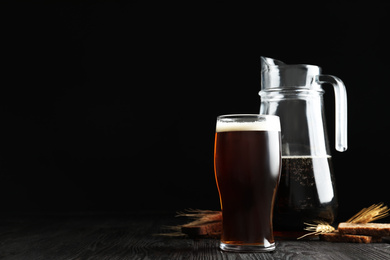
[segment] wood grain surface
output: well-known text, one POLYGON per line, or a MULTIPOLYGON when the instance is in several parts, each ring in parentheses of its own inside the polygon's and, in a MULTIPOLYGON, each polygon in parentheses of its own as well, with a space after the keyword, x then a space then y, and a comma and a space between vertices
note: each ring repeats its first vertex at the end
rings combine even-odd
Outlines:
POLYGON ((390 259, 390 244, 382 243, 368 244, 334 243, 315 241, 277 241, 277 250, 272 253, 231 253, 221 252, 218 248, 219 241, 215 239, 200 239, 196 240, 179 237, 167 237, 155 235, 164 231, 164 225, 170 225, 181 224, 183 220, 175 218, 173 214, 149 213, 121 214, 122 215, 102 214, 68 215, 56 216, 14 216, 0 217, 0 259, 84 259, 111 259, 115 260, 136 259, 236 259, 354 259, 390 259))

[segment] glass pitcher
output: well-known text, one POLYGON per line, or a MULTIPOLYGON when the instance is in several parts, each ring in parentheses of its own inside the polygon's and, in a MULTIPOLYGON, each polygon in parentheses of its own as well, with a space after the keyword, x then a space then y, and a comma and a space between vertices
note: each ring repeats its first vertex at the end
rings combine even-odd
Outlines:
POLYGON ((319 220, 332 224, 336 215, 338 204, 325 122, 323 100, 324 91, 320 85, 324 83, 329 83, 333 85, 335 93, 335 131, 335 150, 342 152, 347 149, 347 99, 345 87, 342 81, 336 77, 328 75, 321 75, 321 68, 317 66, 300 64, 294 65, 288 65, 278 60, 261 57, 261 90, 259 94, 261 98, 260 113, 280 116, 281 123, 282 145, 282 172, 274 209, 274 229, 278 231, 302 231, 305 223, 314 223, 319 220))

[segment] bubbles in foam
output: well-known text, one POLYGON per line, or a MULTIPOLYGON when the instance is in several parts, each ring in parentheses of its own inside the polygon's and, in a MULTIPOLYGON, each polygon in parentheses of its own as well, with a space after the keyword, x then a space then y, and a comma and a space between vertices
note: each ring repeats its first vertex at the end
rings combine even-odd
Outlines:
POLYGON ((271 116, 267 116, 266 120, 262 121, 241 122, 225 120, 217 120, 216 131, 217 132, 241 131, 280 131, 280 125, 279 118, 277 117, 271 116))

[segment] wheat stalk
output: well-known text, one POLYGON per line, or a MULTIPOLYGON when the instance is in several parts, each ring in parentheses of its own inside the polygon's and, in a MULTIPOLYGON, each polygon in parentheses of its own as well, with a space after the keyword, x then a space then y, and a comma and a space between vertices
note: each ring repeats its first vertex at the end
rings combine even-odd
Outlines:
POLYGON ((304 229, 304 230, 309 231, 314 231, 309 233, 308 233, 296 239, 301 239, 307 236, 314 235, 318 235, 322 233, 329 233, 334 231, 335 229, 334 227, 325 222, 321 221, 320 221, 316 223, 318 224, 303 223, 309 226, 304 229))
POLYGON ((346 222, 350 223, 367 223, 380 219, 387 217, 389 214, 390 209, 382 203, 378 203, 380 204, 375 204, 367 208, 365 208, 360 211, 352 217, 346 222))
POLYGON ((195 220, 191 222, 183 225, 184 226, 193 226, 214 222, 221 222, 222 220, 222 213, 221 211, 203 210, 197 210, 189 209, 185 211, 187 212, 178 212, 176 216, 177 217, 189 217, 194 219, 195 220))

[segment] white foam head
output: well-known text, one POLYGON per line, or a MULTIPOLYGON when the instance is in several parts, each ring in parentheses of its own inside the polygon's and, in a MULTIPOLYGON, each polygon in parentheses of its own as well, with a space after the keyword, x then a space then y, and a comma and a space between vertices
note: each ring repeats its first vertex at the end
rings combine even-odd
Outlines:
POLYGON ((224 116, 218 118, 216 128, 216 132, 242 131, 280 131, 280 124, 279 117, 275 116, 267 115, 266 116, 262 115, 257 118, 253 115, 248 115, 250 118, 250 120, 243 120, 246 115, 236 115, 241 117, 241 120, 234 120, 234 115, 224 117, 224 116))

